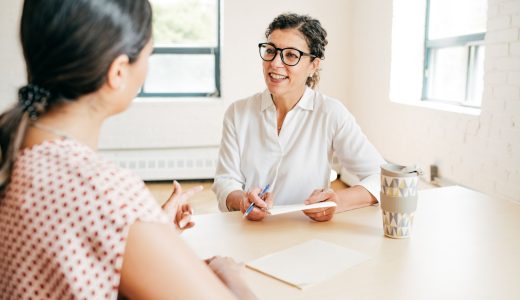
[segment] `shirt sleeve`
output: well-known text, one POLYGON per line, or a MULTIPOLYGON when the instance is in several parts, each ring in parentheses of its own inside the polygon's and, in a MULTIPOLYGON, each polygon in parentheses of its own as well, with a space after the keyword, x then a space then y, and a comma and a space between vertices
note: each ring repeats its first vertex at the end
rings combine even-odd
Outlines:
POLYGON ((216 173, 212 190, 216 193, 219 209, 224 212, 229 211, 226 202, 227 196, 232 192, 236 190, 243 190, 245 179, 240 169, 240 154, 238 138, 235 128, 233 115, 234 109, 234 105, 231 105, 226 112, 223 123, 222 139, 220 146, 219 155, 216 173))
POLYGON ((380 166, 386 162, 377 150, 370 142, 359 126, 356 122, 354 117, 350 114, 342 104, 340 109, 333 110, 337 113, 336 125, 337 124, 335 135, 333 137, 333 148, 343 167, 360 178, 360 182, 356 184, 365 187, 379 202, 380 194, 380 166))

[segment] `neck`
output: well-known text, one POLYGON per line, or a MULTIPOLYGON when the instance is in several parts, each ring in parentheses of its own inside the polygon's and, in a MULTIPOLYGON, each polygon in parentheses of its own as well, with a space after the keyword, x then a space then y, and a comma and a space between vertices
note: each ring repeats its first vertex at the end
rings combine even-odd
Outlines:
POLYGON ((293 109, 302 97, 305 91, 305 85, 304 88, 301 90, 293 93, 281 95, 271 95, 276 108, 277 114, 277 132, 279 135, 283 127, 283 123, 288 112, 293 109))
POLYGON ((41 143, 45 140, 54 139, 64 137, 72 138, 96 151, 97 148, 100 130, 103 122, 107 118, 93 106, 94 100, 86 98, 64 104, 49 111, 36 121, 36 126, 28 128, 24 146, 30 146, 41 143))
POLYGON ((278 113, 284 115, 289 111, 295 107, 302 97, 305 91, 305 85, 302 89, 294 92, 281 95, 272 95, 272 98, 275 105, 278 113))

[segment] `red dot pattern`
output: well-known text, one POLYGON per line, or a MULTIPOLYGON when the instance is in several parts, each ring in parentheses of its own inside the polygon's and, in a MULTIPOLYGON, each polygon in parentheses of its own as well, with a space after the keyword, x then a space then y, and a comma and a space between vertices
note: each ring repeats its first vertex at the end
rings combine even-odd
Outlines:
POLYGON ((101 160, 96 153, 89 148, 73 140, 64 139, 46 142, 28 149, 22 150, 15 163, 10 184, 0 198, 0 299, 117 299, 126 238, 131 224, 136 221, 168 223, 167 218, 139 178, 131 172, 117 168, 114 164, 101 160))

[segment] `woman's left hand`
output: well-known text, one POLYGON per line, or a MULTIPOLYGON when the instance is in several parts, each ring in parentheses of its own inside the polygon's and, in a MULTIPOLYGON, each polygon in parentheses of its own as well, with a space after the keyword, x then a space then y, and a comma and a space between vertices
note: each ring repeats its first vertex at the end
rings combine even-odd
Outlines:
MULTIPOLYGON (((326 190, 322 189, 315 189, 311 194, 308 199, 306 199, 304 203, 307 205, 310 204, 327 201, 331 201, 337 203, 338 203, 338 196, 333 190, 329 189, 326 190)), ((336 206, 332 207, 322 208, 309 209, 303 211, 308 217, 315 221, 320 222, 328 221, 333 218, 334 214, 336 210, 336 206)))
POLYGON ((176 181, 174 181, 172 194, 162 207, 172 221, 179 230, 183 230, 191 228, 195 225, 191 218, 193 211, 190 204, 185 202, 196 193, 202 190, 204 188, 201 186, 197 186, 188 190, 184 193, 180 184, 176 181))

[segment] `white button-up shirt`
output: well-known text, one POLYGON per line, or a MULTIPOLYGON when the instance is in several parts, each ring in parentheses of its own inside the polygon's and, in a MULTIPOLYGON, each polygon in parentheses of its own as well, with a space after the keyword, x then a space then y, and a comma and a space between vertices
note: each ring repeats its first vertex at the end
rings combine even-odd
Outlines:
POLYGON ((333 152, 338 157, 343 167, 360 178, 359 184, 365 188, 378 199, 380 187, 379 180, 380 167, 385 161, 363 133, 353 117, 342 103, 307 87, 302 97, 295 107, 287 113, 279 136, 277 132, 277 111, 268 90, 245 99, 234 102, 226 111, 223 123, 223 131, 218 163, 213 189, 217 196, 220 211, 227 211, 226 200, 228 194, 236 190, 248 190, 255 187, 263 188, 269 183, 275 205, 281 205, 303 203, 315 189, 329 188, 333 152))

